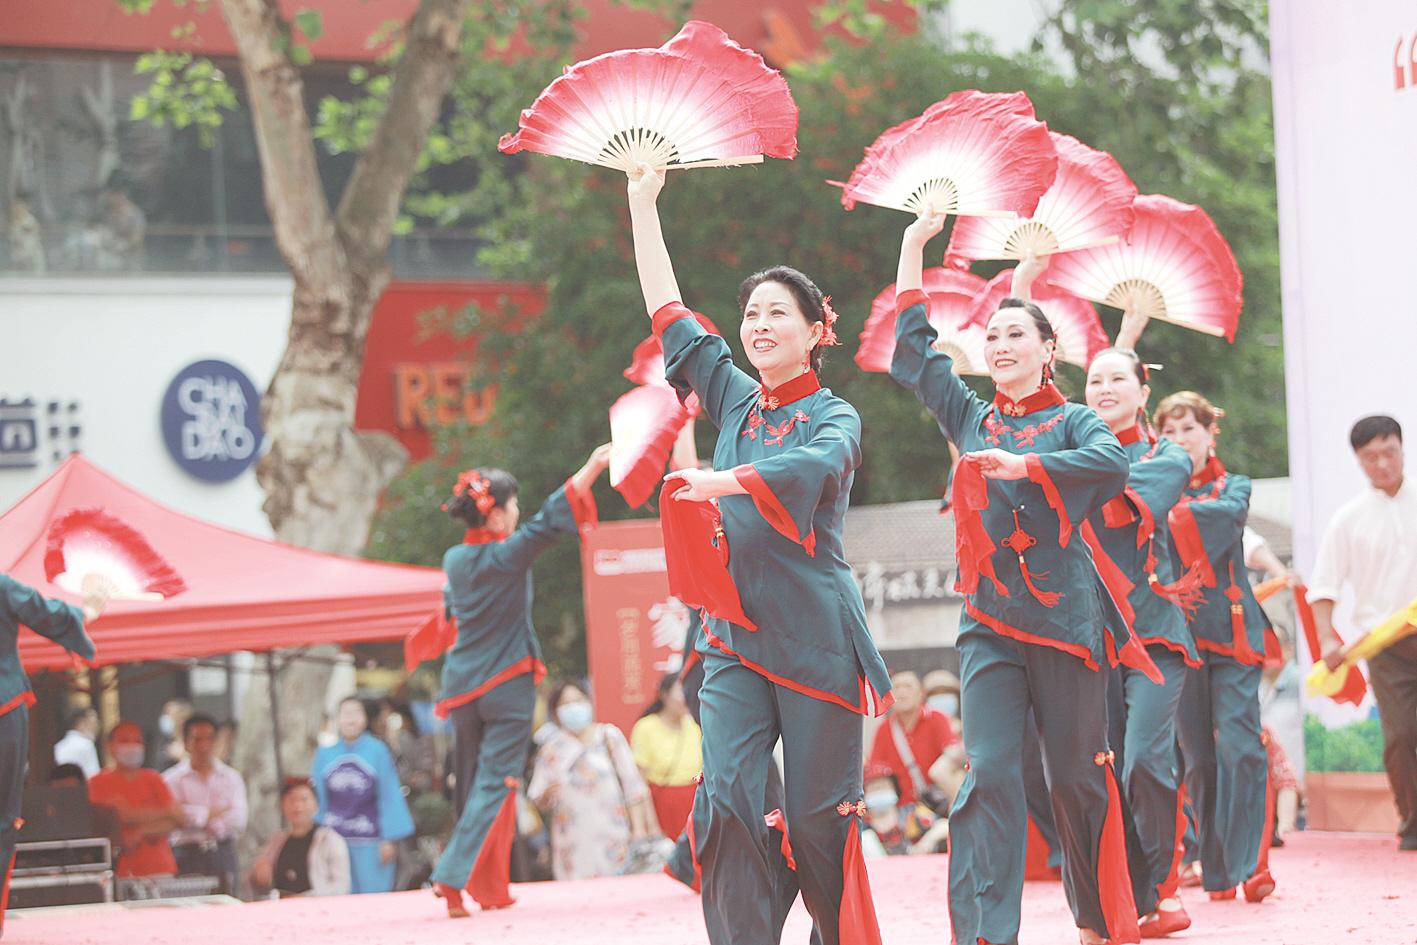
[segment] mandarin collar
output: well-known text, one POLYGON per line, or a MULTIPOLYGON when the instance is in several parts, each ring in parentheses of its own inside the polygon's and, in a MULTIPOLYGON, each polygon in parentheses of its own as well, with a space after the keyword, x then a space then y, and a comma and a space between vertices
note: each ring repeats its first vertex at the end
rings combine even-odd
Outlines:
POLYGON ((1134 425, 1115 434, 1120 444, 1124 446, 1132 445, 1141 442, 1143 438, 1142 431, 1140 425, 1134 425))
POLYGON ((1000 392, 996 392, 993 402, 1000 412, 1009 417, 1020 417, 1033 412, 1065 404, 1066 400, 1052 382, 1048 382, 1022 399, 1015 401, 1000 392))
POLYGON ((773 410, 806 397, 820 390, 821 386, 816 372, 810 370, 771 390, 764 384, 760 386, 758 405, 762 410, 773 410))
POLYGON ((1196 488, 1212 482, 1226 473, 1224 465, 1216 455, 1212 454, 1200 471, 1194 474, 1190 481, 1190 487, 1196 488))
POLYGON ((477 545, 501 541, 508 536, 504 533, 485 528, 471 528, 466 531, 463 538, 463 543, 469 545, 477 545))

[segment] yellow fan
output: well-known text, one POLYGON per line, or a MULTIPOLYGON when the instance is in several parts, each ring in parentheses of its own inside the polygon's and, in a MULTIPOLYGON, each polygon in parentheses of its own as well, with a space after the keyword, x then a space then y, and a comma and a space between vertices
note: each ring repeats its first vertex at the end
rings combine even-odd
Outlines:
POLYGON ((1330 697, 1341 691, 1347 679, 1348 673, 1355 670, 1358 661, 1370 659, 1400 640, 1417 632, 1417 598, 1411 603, 1343 649, 1343 661, 1337 670, 1330 670, 1322 660, 1315 663, 1306 680, 1306 687, 1309 695, 1330 697))

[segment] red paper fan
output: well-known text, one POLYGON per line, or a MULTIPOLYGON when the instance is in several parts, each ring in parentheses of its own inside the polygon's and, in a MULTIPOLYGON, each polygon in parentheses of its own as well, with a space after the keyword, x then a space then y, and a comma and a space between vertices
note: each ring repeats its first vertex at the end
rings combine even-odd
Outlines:
POLYGON ((868 149, 847 183, 830 182, 844 188, 842 203, 850 211, 858 201, 917 214, 927 207, 943 213, 965 215, 1031 215, 1057 172, 1057 155, 1046 126, 1034 117, 1031 103, 1023 93, 991 94, 971 90, 956 93, 928 108, 922 115, 884 131, 868 149))
MULTIPOLYGON (((956 368, 962 373, 976 373, 985 369, 982 354, 982 333, 966 331, 967 338, 958 337, 969 326, 976 296, 986 288, 985 279, 968 272, 936 267, 923 270, 923 288, 928 297, 927 318, 939 333, 941 341, 954 346, 949 352, 953 356, 957 350, 962 357, 956 359, 956 368), (974 334, 980 334, 979 345, 974 344, 974 334)), ((895 348, 896 302, 895 285, 890 285, 877 296, 860 337, 860 343, 855 361, 865 371, 888 372, 895 348)))
POLYGON ((660 167, 681 167, 711 163, 739 164, 760 161, 764 155, 788 159, 795 155, 798 112, 785 80, 756 53, 735 44, 718 26, 693 20, 662 48, 619 50, 575 64, 553 81, 521 115, 517 133, 503 136, 497 147, 506 154, 529 150, 631 172, 641 161, 660 167))
MULTIPOLYGON (((1091 303, 1038 280, 1032 285, 1031 300, 1039 306, 1052 324, 1057 336, 1057 358, 1086 369, 1094 355, 1110 343, 1096 310, 1091 303)), ((1011 295, 1011 286, 1014 269, 1008 269, 998 274, 975 299, 971 320, 982 326, 987 326, 988 319, 996 312, 1000 301, 1011 295)))
POLYGON ((100 508, 73 510, 50 525, 43 566, 47 580, 68 591, 81 594, 84 577, 92 574, 105 578, 115 585, 114 599, 145 600, 162 600, 186 591, 185 583, 172 567, 137 531, 100 508))
POLYGON ((676 392, 668 384, 639 386, 619 398, 609 412, 611 430, 610 483, 632 508, 642 506, 663 478, 667 462, 679 432, 691 416, 691 411, 679 402, 676 392))
POLYGON ((1058 155, 1058 173, 1031 216, 1008 219, 968 217, 957 220, 953 228, 947 255, 973 259, 1023 259, 1030 253, 1040 257, 1113 243, 1128 233, 1133 221, 1132 205, 1138 190, 1112 155, 1088 147, 1070 136, 1054 132, 1050 135, 1058 155))
POLYGON ((1204 210, 1162 195, 1141 195, 1134 202, 1135 222, 1126 242, 1061 255, 1052 262, 1045 276, 1051 285, 1095 301, 1233 341, 1242 305, 1243 279, 1230 248, 1204 210))

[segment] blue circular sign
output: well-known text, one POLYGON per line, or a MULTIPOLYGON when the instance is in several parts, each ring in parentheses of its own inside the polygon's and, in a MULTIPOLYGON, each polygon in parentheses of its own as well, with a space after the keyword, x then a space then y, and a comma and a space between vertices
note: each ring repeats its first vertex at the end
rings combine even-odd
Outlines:
POLYGON ((218 360, 202 360, 185 367, 170 383, 162 400, 161 423, 164 440, 170 454, 180 467, 196 478, 210 482, 226 482, 239 476, 258 458, 263 438, 260 416, 260 395, 247 375, 234 365, 218 360))

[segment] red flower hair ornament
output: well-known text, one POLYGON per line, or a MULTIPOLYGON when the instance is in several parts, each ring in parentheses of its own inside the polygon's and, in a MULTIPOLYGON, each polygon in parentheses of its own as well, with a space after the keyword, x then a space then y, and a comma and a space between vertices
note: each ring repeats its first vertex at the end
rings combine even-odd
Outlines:
MULTIPOLYGON (((453 490, 454 497, 470 496, 479 512, 485 519, 496 506, 496 500, 491 491, 490 483, 477 468, 461 472, 453 490)), ((449 503, 444 503, 441 510, 449 511, 449 503)))
POLYGON ((822 300, 824 330, 816 347, 839 346, 840 343, 834 328, 838 318, 837 314, 831 305, 831 296, 827 295, 822 300))

